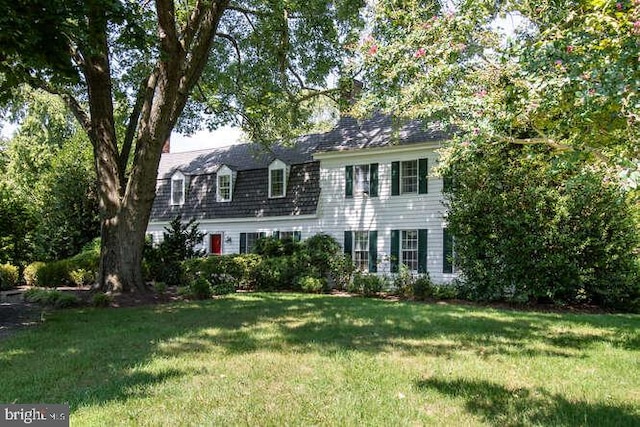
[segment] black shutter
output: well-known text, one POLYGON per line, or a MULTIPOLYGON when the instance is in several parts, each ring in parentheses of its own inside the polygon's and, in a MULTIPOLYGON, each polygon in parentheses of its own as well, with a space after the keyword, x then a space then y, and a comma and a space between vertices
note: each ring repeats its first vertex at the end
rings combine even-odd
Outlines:
POLYGON ((446 227, 443 230, 443 273, 453 273, 453 237, 446 227))
POLYGON ((391 273, 396 273, 399 271, 400 249, 400 230, 391 230, 391 245, 390 252, 391 250, 390 269, 391 273))
POLYGON ((276 239, 280 239, 280 234, 279 230, 276 230, 275 232, 274 230, 272 236, 276 239))
POLYGON ((377 231, 369 231, 369 249, 368 253, 369 259, 369 273, 373 273, 377 272, 377 231))
POLYGON ((247 253, 247 237, 246 233, 240 233, 240 246, 239 250, 240 254, 244 254, 247 253))
POLYGON ((374 164, 370 164, 370 169, 369 167, 370 175, 370 184, 369 195, 372 197, 377 197, 378 195, 378 163, 372 163, 374 164))
POLYGON ((301 231, 295 231, 293 232, 294 236, 294 241, 298 242, 301 241, 301 231))
POLYGON ((400 162, 396 161, 397 162, 392 162, 391 181, 391 194, 395 196, 400 194, 400 162))
POLYGON ((353 166, 346 166, 345 169, 345 198, 349 198, 353 197, 353 166))
POLYGON ((418 229, 418 273, 427 273, 427 255, 428 229, 418 229))
POLYGON ((350 231, 345 231, 344 234, 344 253, 350 257, 351 259, 352 257, 353 245, 353 233, 350 231))
POLYGON ((424 194, 428 193, 428 158, 423 158, 418 160, 419 188, 418 194, 424 194))

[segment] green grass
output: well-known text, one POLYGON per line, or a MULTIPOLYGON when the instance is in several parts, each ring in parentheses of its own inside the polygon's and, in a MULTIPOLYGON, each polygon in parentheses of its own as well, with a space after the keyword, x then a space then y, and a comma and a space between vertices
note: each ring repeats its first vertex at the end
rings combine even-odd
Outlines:
POLYGON ((70 403, 72 425, 453 425, 606 425, 625 426, 640 425, 640 315, 590 315, 534 313, 440 304, 429 305, 358 298, 288 294, 240 294, 217 300, 128 309, 76 309, 50 313, 44 324, 0 341, 0 403, 70 403))

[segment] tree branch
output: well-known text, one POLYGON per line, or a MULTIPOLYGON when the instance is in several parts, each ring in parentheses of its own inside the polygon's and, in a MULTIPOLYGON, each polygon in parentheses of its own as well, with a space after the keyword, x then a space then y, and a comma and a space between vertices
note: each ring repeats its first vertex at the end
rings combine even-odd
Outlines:
POLYGON ((145 102, 146 92, 145 90, 148 84, 150 77, 151 76, 144 78, 141 84, 137 95, 136 102, 130 115, 119 159, 119 165, 121 176, 125 176, 126 168, 131 151, 139 119, 145 102))

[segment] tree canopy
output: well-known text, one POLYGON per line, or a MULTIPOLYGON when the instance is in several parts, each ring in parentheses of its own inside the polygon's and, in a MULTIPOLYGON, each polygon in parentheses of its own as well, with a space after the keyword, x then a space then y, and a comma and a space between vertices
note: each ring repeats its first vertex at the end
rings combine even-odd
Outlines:
POLYGON ((379 109, 408 117, 442 121, 463 132, 467 141, 474 138, 547 144, 561 151, 569 151, 622 166, 629 175, 638 170, 640 126, 638 112, 640 108, 640 2, 633 0, 620 1, 588 0, 561 2, 550 0, 496 2, 463 0, 458 2, 419 1, 399 2, 391 0, 381 0, 374 3, 372 14, 373 27, 357 47, 362 59, 353 66, 363 69, 362 76, 370 89, 359 106, 360 110, 379 109))
POLYGON ((203 0, 139 2, 123 2, 115 0, 21 0, 13 1, 1 0, 6 14, 0 20, 3 50, 0 60, 0 81, 5 99, 10 97, 8 91, 23 83, 60 96, 88 136, 93 148, 102 222, 102 245, 99 281, 103 288, 111 290, 144 289, 140 266, 145 232, 154 196, 156 175, 162 147, 176 126, 187 131, 200 127, 204 113, 211 128, 229 122, 241 125, 254 138, 266 141, 290 137, 296 129, 304 129, 303 125, 313 110, 306 105, 307 100, 319 94, 337 94, 339 90, 326 87, 326 77, 339 68, 344 58, 343 44, 353 41, 361 24, 360 11, 363 0, 262 2, 256 1, 203 0))

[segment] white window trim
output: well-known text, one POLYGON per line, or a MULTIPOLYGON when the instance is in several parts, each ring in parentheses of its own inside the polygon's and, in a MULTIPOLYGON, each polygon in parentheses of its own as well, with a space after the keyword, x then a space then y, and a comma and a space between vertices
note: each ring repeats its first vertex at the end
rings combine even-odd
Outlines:
POLYGON ((171 189, 170 187, 171 195, 171 205, 178 206, 184 204, 186 199, 185 193, 185 189, 186 179, 184 174, 180 171, 176 171, 171 178, 171 189), (178 181, 181 181, 181 200, 175 200, 174 198, 176 189, 174 187, 178 181))
POLYGON ((371 184, 370 179, 370 164, 361 164, 357 165, 354 165, 353 172, 353 191, 354 195, 361 196, 370 194, 370 188, 371 184), (362 181, 358 179, 358 171, 362 171, 361 172, 362 181))
POLYGON ((232 202, 234 181, 233 176, 233 171, 226 166, 222 166, 218 171, 216 175, 216 200, 219 202, 232 202), (220 191, 220 177, 226 177, 229 177, 229 198, 223 198, 220 191))
POLYGON ((418 159, 411 159, 407 160, 400 161, 399 169, 400 168, 399 174, 399 178, 400 194, 419 194, 419 177, 420 173, 419 168, 420 167, 418 159), (404 181, 405 177, 403 173, 404 169, 403 165, 409 162, 415 163, 416 169, 416 173, 414 179, 415 191, 404 191, 404 181))
POLYGON ((285 163, 280 160, 276 159, 269 165, 268 172, 268 198, 281 198, 286 197, 287 189, 288 176, 289 168, 285 163), (283 190, 282 194, 273 195, 272 191, 273 189, 272 182, 272 170, 282 170, 283 174, 283 190))
POLYGON ((406 230, 400 230, 400 262, 409 268, 410 272, 417 272, 419 268, 419 259, 418 261, 419 253, 419 233, 417 229, 410 229, 406 230), (408 232, 415 232, 415 243, 416 247, 411 249, 403 247, 406 241, 405 237, 408 232), (415 269, 410 266, 404 256, 405 252, 415 252, 415 259, 411 260, 411 261, 415 262, 415 269))

